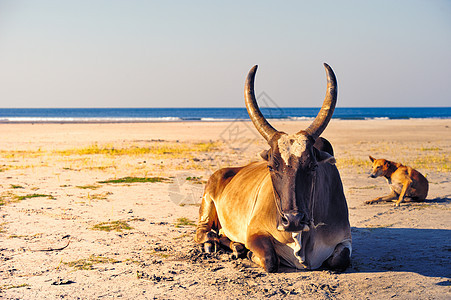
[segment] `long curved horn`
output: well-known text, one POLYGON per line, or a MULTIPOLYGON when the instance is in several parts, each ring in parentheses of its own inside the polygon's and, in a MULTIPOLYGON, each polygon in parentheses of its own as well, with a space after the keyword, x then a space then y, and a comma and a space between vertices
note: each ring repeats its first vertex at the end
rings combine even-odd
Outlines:
POLYGON ((321 109, 315 119, 309 127, 304 131, 316 140, 326 128, 333 114, 335 107, 337 99, 337 95, 338 87, 335 75, 329 64, 323 63, 326 70, 327 78, 327 89, 325 98, 321 109))
POLYGON ((263 137, 268 141, 269 141, 276 132, 278 131, 270 125, 262 114, 259 108, 255 97, 254 90, 254 82, 256 71, 258 66, 256 64, 249 72, 245 84, 245 91, 244 91, 246 107, 250 118, 256 128, 263 137))

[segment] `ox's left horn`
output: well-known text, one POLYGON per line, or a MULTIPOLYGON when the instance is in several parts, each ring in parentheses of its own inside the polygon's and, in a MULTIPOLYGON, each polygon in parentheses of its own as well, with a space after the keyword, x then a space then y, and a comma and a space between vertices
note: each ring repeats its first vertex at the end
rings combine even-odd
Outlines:
POLYGON ((255 97, 254 88, 254 82, 256 71, 258 66, 256 64, 249 72, 245 84, 245 102, 248 113, 254 125, 261 135, 268 141, 270 140, 275 133, 278 131, 272 127, 265 118, 262 114, 259 108, 255 97))
POLYGON ((321 109, 312 124, 304 131, 316 140, 326 128, 333 114, 335 107, 337 99, 337 95, 338 87, 336 78, 334 72, 328 64, 324 63, 324 66, 326 70, 327 78, 327 89, 325 98, 321 109))

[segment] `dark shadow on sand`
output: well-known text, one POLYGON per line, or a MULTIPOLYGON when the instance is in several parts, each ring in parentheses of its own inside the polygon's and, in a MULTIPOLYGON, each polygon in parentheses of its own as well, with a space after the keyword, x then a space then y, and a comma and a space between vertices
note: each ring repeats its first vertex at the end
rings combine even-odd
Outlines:
MULTIPOLYGON (((441 229, 388 228, 364 228, 352 227, 353 242, 352 265, 346 272, 412 272, 431 277, 444 277, 451 278, 451 230, 441 229)), ((448 201, 451 199, 447 198, 442 201, 448 201)))
POLYGON ((443 204, 447 204, 451 203, 451 199, 449 195, 444 197, 439 197, 432 199, 426 199, 425 198, 424 203, 428 204, 430 203, 443 204))

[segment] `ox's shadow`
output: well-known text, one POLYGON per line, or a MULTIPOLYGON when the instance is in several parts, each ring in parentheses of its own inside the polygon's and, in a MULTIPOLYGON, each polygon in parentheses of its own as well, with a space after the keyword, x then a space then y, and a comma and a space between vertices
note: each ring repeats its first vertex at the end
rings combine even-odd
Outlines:
POLYGON ((364 228, 352 227, 353 244, 352 265, 346 272, 412 272, 431 277, 444 277, 451 278, 451 230, 443 229, 388 228, 364 228))
MULTIPOLYGON (((448 195, 444 197, 437 197, 433 199, 425 199, 423 203, 427 204, 431 203, 442 204, 447 204, 451 203, 451 200, 450 195, 448 195)), ((417 202, 420 203, 422 202, 417 202)))

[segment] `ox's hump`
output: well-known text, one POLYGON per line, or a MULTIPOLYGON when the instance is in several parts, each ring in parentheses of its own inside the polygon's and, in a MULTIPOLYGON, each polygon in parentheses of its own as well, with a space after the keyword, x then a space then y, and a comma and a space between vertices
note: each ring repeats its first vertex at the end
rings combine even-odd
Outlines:
POLYGON ((278 146, 281 157, 287 166, 289 163, 289 159, 291 155, 293 155, 299 158, 306 149, 308 138, 301 134, 296 134, 290 135, 284 134, 279 138, 278 142, 278 146))

